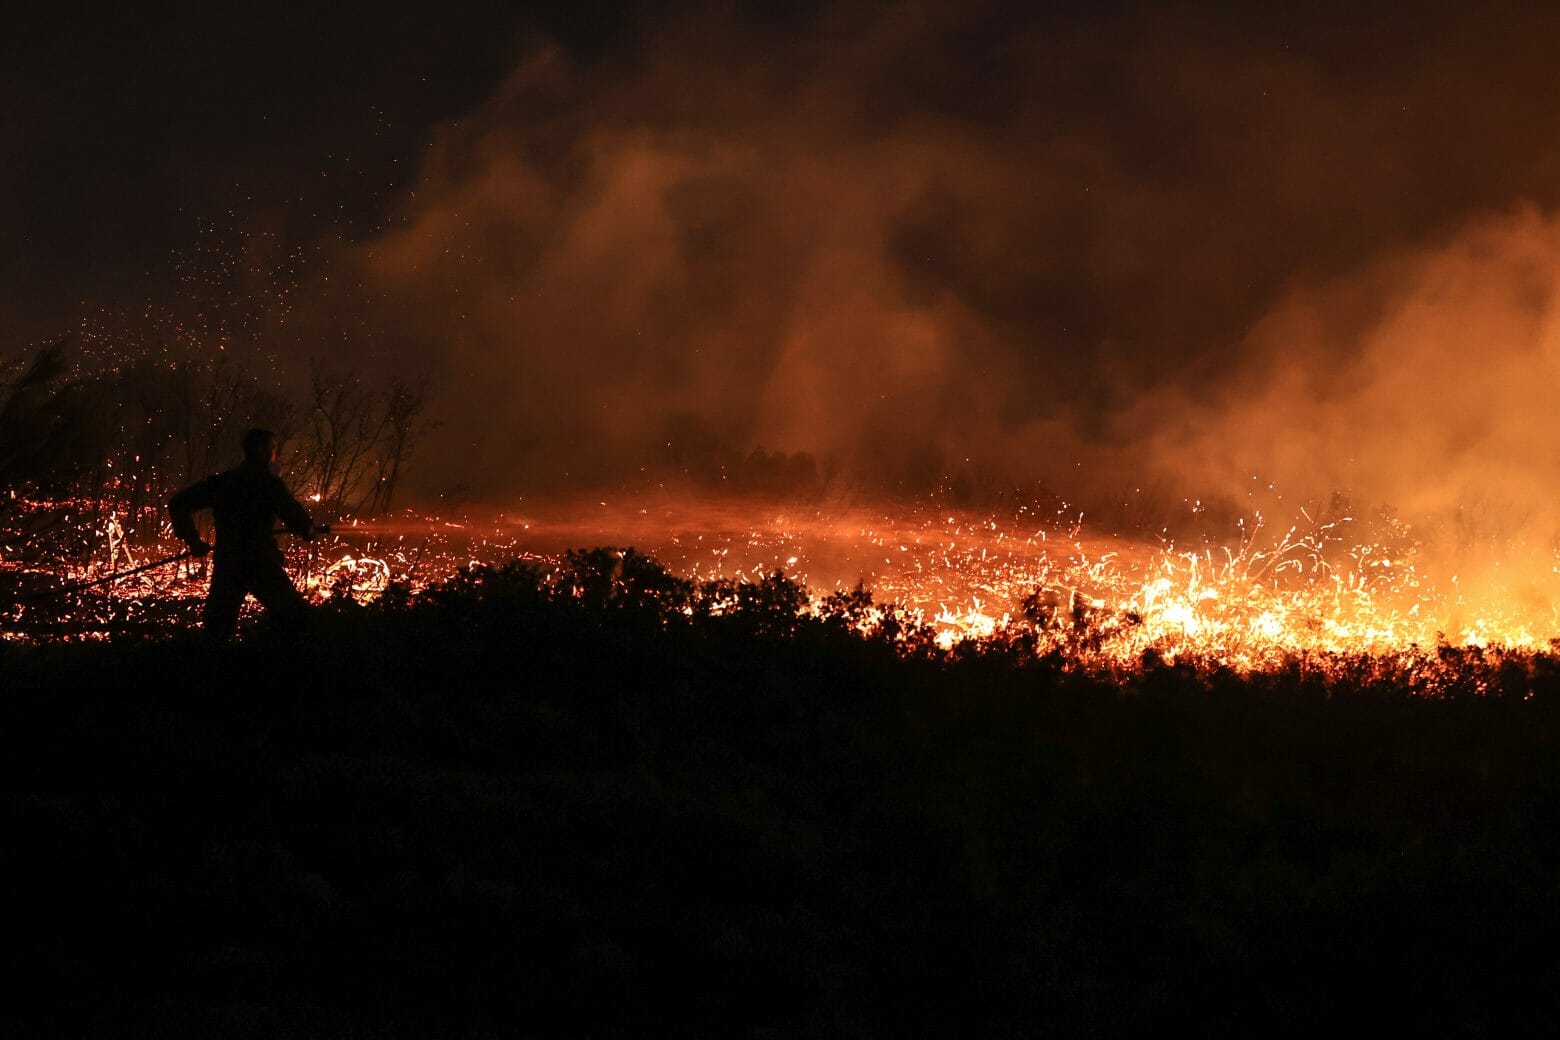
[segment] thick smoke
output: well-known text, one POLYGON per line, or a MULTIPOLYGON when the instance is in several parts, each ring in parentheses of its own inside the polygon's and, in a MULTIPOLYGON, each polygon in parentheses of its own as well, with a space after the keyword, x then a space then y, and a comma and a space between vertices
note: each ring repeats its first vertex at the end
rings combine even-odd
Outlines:
POLYGON ((1295 289, 1244 340, 1257 362, 1226 382, 1216 400, 1203 405, 1145 398, 1131 424, 1153 429, 1150 457, 1156 466, 1178 474, 1184 485, 1226 489, 1252 482, 1281 482, 1296 491, 1331 489, 1363 503, 1387 504, 1417 518, 1478 509, 1499 512, 1513 529, 1540 518, 1553 528, 1555 488, 1560 487, 1560 410, 1555 399, 1560 365, 1560 218, 1526 207, 1474 221, 1437 248, 1392 258, 1333 281, 1295 289))
POLYGON ((441 130, 390 231, 340 247, 381 328, 374 359, 436 371, 445 425, 422 472, 428 489, 460 483, 485 493, 605 483, 679 457, 689 442, 812 452, 840 473, 933 474, 968 467, 1009 483, 1044 480, 1081 497, 1152 483, 1174 495, 1244 496, 1255 481, 1303 496, 1339 491, 1406 510, 1450 508, 1474 493, 1537 501, 1554 485, 1553 322, 1560 156, 1548 133, 1560 86, 1549 59, 1555 19, 1542 9, 1479 22, 1428 19, 1412 25, 1358 11, 1345 35, 1321 15, 1279 27, 1184 11, 1014 23, 1011 12, 902 7, 893 15, 832 15, 758 28, 719 14, 650 27, 638 48, 588 63, 538 44, 483 108, 441 130))

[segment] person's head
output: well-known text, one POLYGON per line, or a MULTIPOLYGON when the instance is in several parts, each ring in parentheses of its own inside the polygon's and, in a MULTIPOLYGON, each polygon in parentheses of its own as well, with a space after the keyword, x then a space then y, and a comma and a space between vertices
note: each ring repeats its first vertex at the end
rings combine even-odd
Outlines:
POLYGON ((241 444, 245 461, 252 464, 269 465, 276 459, 276 437, 270 430, 259 428, 252 428, 244 434, 241 444))

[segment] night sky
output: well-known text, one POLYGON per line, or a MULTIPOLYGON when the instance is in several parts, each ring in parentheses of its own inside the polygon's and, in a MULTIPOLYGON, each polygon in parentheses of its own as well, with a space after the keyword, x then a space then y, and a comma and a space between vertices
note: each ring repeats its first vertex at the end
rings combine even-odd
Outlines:
POLYGON ((295 235, 317 235, 340 220, 358 231, 376 225, 394 192, 405 189, 435 127, 480 103, 511 66, 530 34, 546 33, 585 53, 595 53, 620 33, 605 4, 578 3, 531 11, 506 3, 442 5, 437 12, 345 6, 243 10, 202 5, 179 9, 79 11, 47 6, 10 20, 0 50, 5 160, 0 166, 0 217, 7 231, 0 252, 9 303, 22 341, 73 325, 83 301, 158 286, 171 253, 188 245, 198 221, 281 215, 295 235))
POLYGON ((137 308, 177 292, 174 260, 208 225, 270 234, 312 256, 285 321, 259 338, 288 365, 321 353, 364 369, 431 374, 446 416, 429 475, 496 492, 632 472, 673 429, 704 429, 734 445, 810 451, 848 466, 896 466, 909 454, 1029 476, 1233 490, 1252 478, 1436 503, 1481 478, 1531 484, 1556 476, 1539 448, 1555 423, 1541 388, 1556 362, 1548 313, 1560 259, 1558 13, 1539 4, 1486 12, 1335 5, 1275 14, 1238 5, 756 5, 466 4, 413 14, 378 10, 39 12, 11 21, 0 47, 0 273, 8 352, 73 329, 84 311, 137 308))

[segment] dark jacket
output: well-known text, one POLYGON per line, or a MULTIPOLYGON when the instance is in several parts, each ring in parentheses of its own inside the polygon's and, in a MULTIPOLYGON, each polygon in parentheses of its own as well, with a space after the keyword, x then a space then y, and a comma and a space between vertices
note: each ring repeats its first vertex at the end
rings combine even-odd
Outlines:
POLYGON ((206 478, 177 493, 168 503, 175 535, 188 542, 200 537, 193 517, 196 511, 207 508, 212 510, 215 526, 215 554, 218 559, 280 559, 280 552, 273 534, 274 521, 279 518, 289 531, 303 538, 310 538, 312 527, 310 517, 289 491, 285 483, 263 464, 246 462, 235 468, 206 478))

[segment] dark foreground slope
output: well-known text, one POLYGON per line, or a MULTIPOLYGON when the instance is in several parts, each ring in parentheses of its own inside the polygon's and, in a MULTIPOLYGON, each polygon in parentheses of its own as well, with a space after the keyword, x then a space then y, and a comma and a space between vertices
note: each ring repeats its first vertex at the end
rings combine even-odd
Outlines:
POLYGON ((183 1036, 1114 1035, 1196 1024, 1211 1032, 1309 1035, 1321 1027, 1483 1035, 1547 1027, 1560 994, 1560 684, 1547 657, 1490 676, 1487 696, 1424 700, 1372 684, 1290 673, 1242 681, 1153 667, 1125 685, 1101 684, 1004 652, 907 659, 826 622, 796 622, 780 587, 720 616, 668 621, 677 589, 559 598, 517 572, 466 583, 416 608, 327 615, 306 635, 264 633, 219 651, 179 642, 3 650, 5 973, 26 995, 0 1010, 4 1035, 183 1036))

